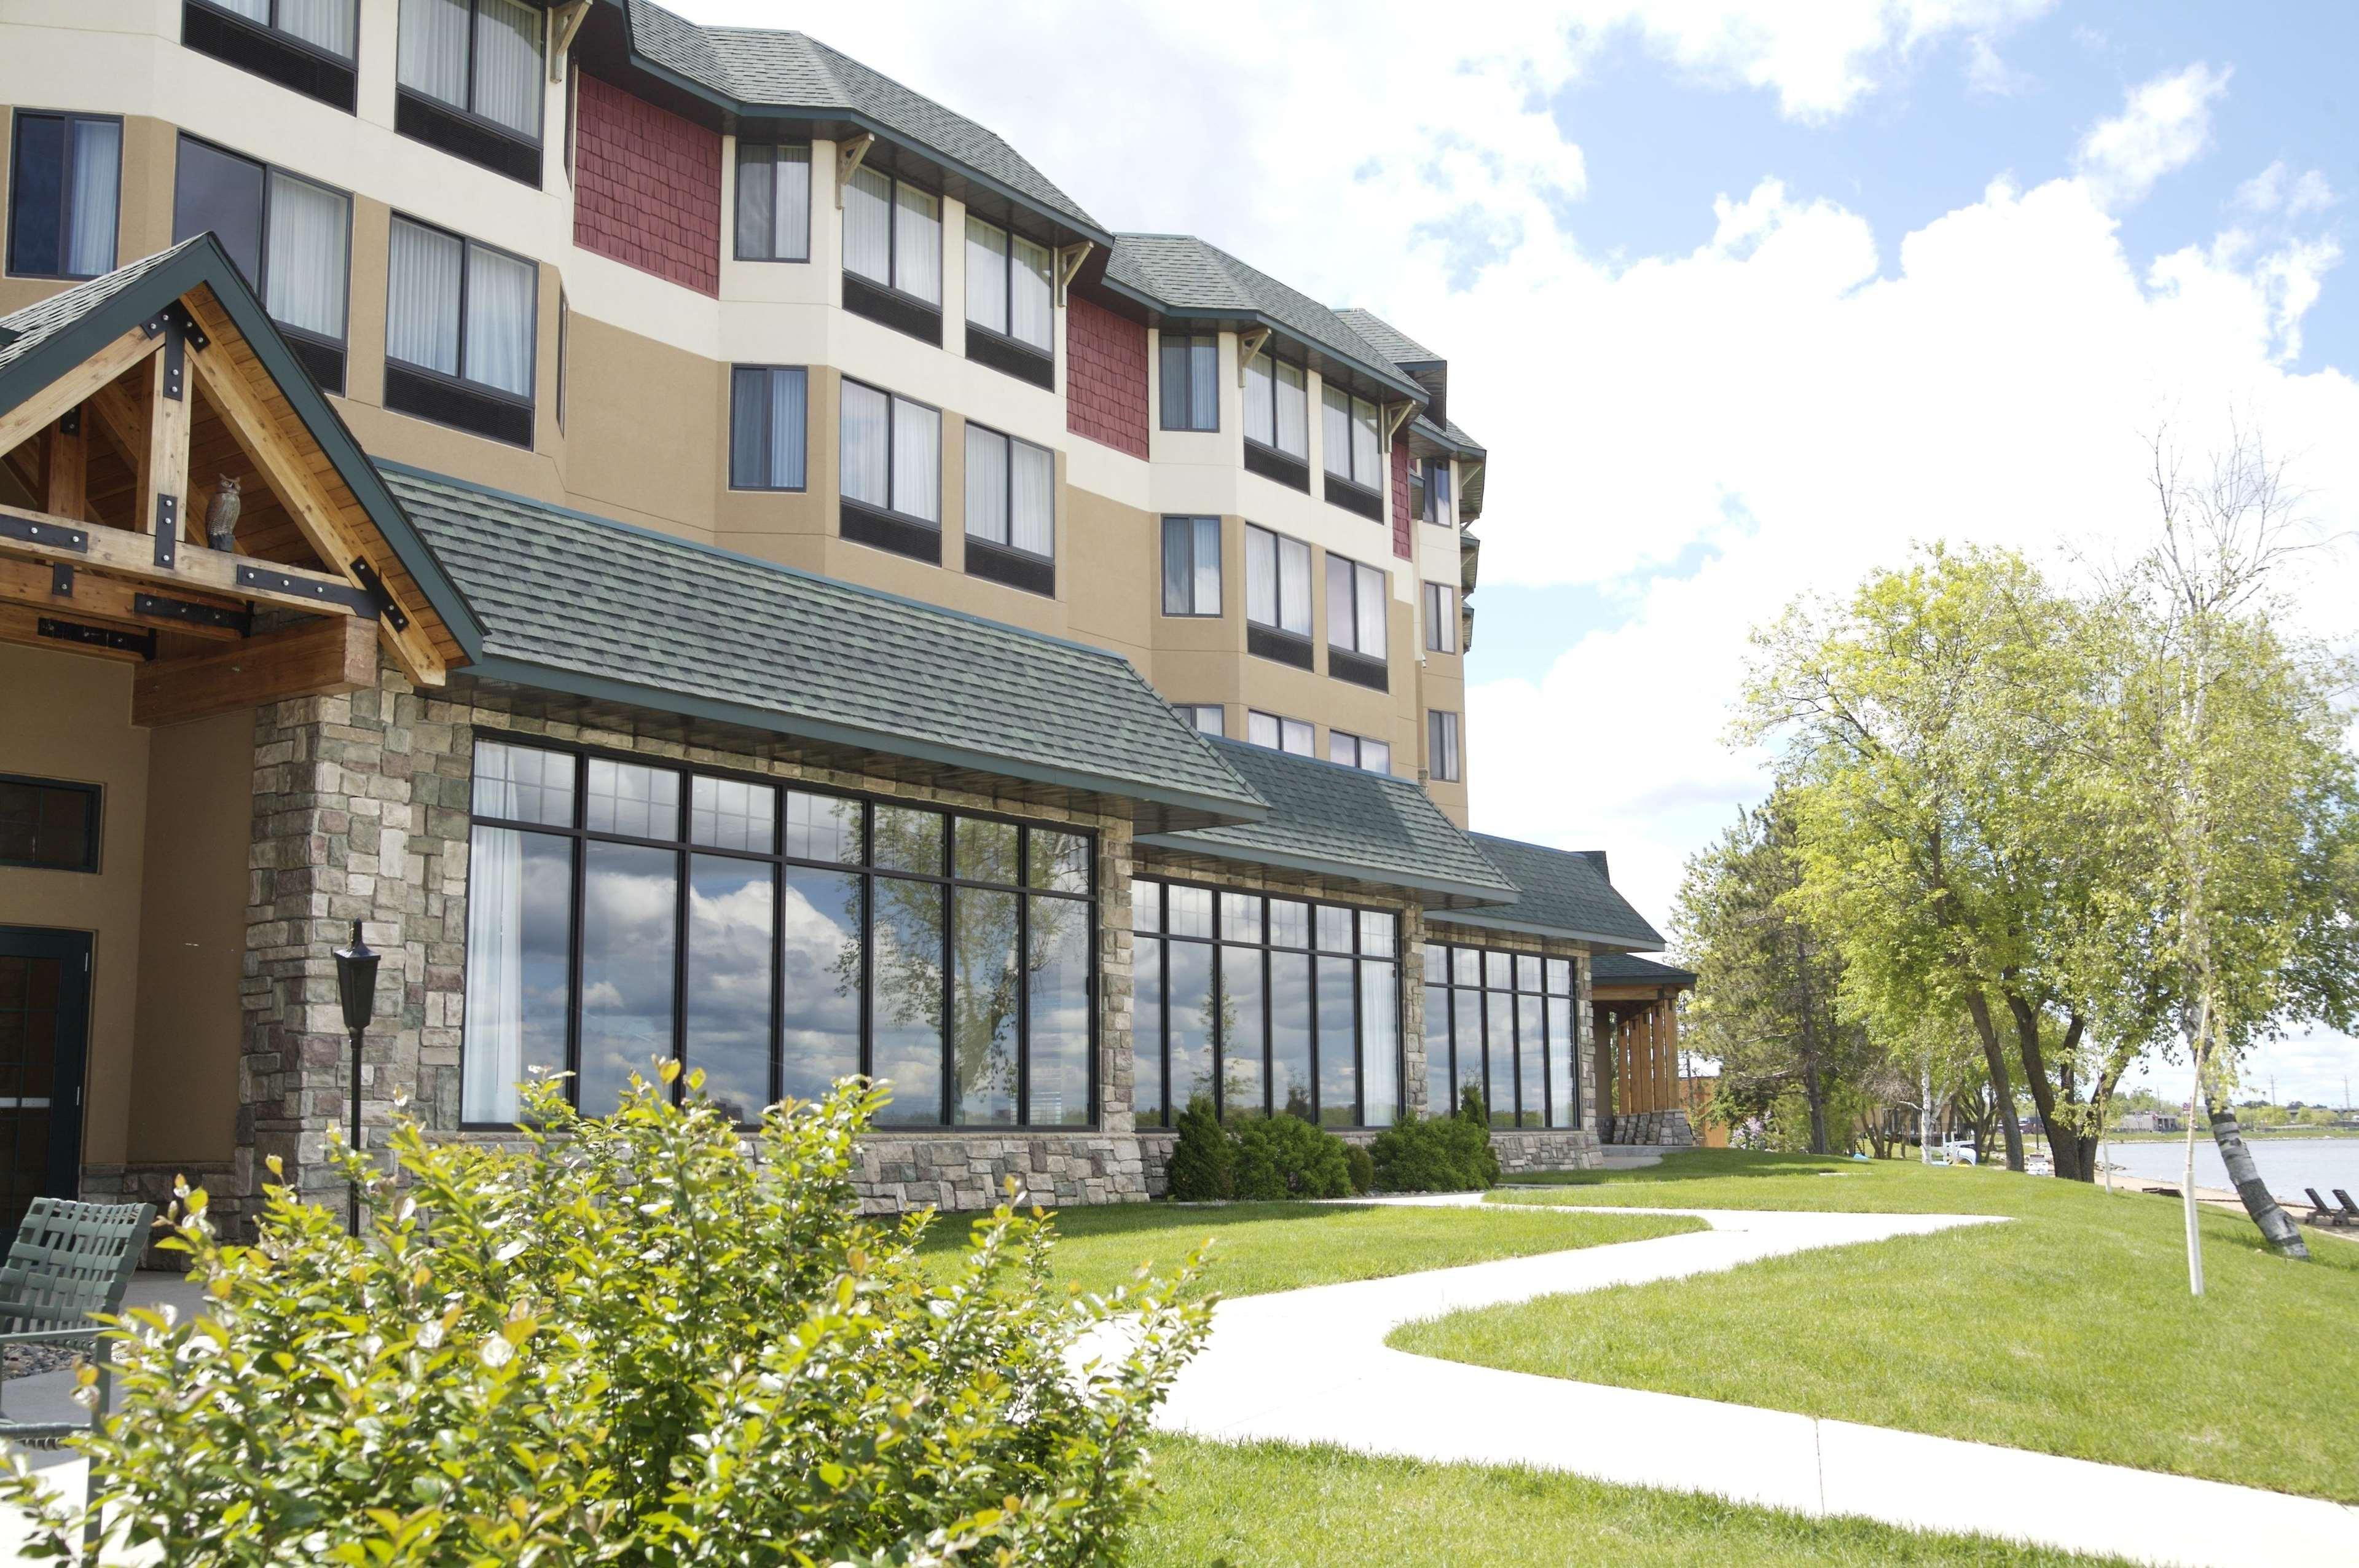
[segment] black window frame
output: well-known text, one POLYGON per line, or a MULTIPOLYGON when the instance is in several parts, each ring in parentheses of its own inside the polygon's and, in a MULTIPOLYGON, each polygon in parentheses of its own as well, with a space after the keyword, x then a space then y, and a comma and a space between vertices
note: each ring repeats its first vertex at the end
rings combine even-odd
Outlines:
POLYGON ((1457 588, 1447 582, 1426 580, 1421 584, 1423 619, 1425 623, 1424 648, 1426 652, 1453 655, 1460 653, 1457 618, 1457 588))
MULTIPOLYGON (((942 887, 943 1075, 938 1121, 890 1123, 890 1133, 1061 1131, 1075 1134, 1098 1131, 1102 1124, 1102 835, 1093 827, 825 786, 792 777, 692 764, 625 749, 563 743, 484 728, 477 740, 574 758, 570 826, 475 813, 473 807, 473 770, 469 772, 469 825, 563 837, 571 845, 569 987, 566 1025, 567 1098, 578 1106, 581 1063, 586 844, 595 842, 675 852, 679 907, 674 918, 672 1061, 687 1062, 688 887, 693 856, 711 856, 765 864, 772 869, 770 1101, 776 1104, 783 1083, 785 868, 791 866, 857 876, 862 879, 858 1054, 863 1076, 874 1066, 873 926, 878 877, 942 887), (948 1116, 956 1075, 954 1029, 957 912, 954 887, 1016 894, 1018 964, 1030 953, 1032 898, 1050 898, 1085 906, 1090 938, 1086 977, 1088 1113, 1085 1122, 1034 1123, 1028 1120, 1031 1047, 1029 985, 1016 985, 1018 1068, 1014 1122, 959 1123, 948 1116), (1030 867, 1029 833, 1036 830, 1082 838, 1089 844, 1089 888, 1079 894, 958 877, 955 872, 955 822, 959 818, 1008 824, 1018 830, 1016 861, 1020 875, 1030 867), (677 837, 651 838, 588 828, 588 764, 602 759, 672 774, 679 779, 677 837), (699 778, 758 785, 773 789, 771 851, 742 850, 691 842, 693 780, 699 778), (787 802, 794 792, 859 803, 862 854, 857 862, 815 859, 787 854, 787 802), (874 821, 878 807, 924 810, 942 819, 942 869, 935 874, 876 866, 874 821)), ((461 1120, 462 1131, 509 1131, 522 1124, 461 1120)), ((670 1088, 676 1101, 684 1092, 686 1073, 670 1088)))
MULTIPOLYGON (((998 234, 1005 242, 1003 306, 1010 330, 1004 332, 975 321, 962 301, 966 358, 1047 390, 1054 390, 1057 302, 1056 298, 1056 247, 1043 245, 1049 257, 1049 344, 1041 347, 1014 334, 1015 281, 1018 268, 1015 255, 1016 241, 1042 245, 1038 240, 970 211, 964 217, 965 223, 977 223, 998 234)), ((962 234, 962 251, 967 241, 962 234)))
POLYGON ((996 542, 973 531, 973 517, 964 501, 963 484, 971 484, 973 471, 970 462, 962 477, 962 533, 966 574, 1024 591, 1054 598, 1056 591, 1057 540, 1060 535, 1054 449, 976 420, 963 421, 967 439, 979 432, 1006 443, 1003 505, 1009 536, 1006 543, 996 542), (1015 501, 1015 449, 1020 445, 1046 454, 1049 463, 1049 550, 1045 554, 1014 543, 1015 501))
POLYGON ((1162 430, 1184 433, 1217 433, 1220 429, 1219 389, 1220 333, 1214 332, 1159 332, 1157 346, 1158 425, 1162 430), (1190 366, 1185 395, 1180 399, 1182 408, 1194 403, 1196 351, 1200 345, 1209 344, 1212 361, 1211 375, 1212 385, 1212 421, 1210 425, 1173 424, 1171 419, 1174 407, 1168 367, 1173 347, 1184 344, 1183 361, 1190 366))
MULTIPOLYGON (((730 367, 729 450, 725 455, 724 488, 738 493, 808 494, 810 474, 810 367, 806 365, 758 363, 733 363, 730 367), (803 483, 798 485, 739 484, 735 438, 739 375, 745 372, 762 372, 767 377, 785 371, 802 376, 804 391, 804 419, 801 435, 803 483)), ((770 405, 774 415, 776 408, 774 397, 770 405)))
POLYGON ((538 403, 539 262, 395 209, 388 223, 387 289, 391 292, 391 225, 405 223, 462 243, 457 328, 461 369, 457 376, 395 358, 388 347, 385 359, 385 405, 387 409, 529 450, 534 447, 538 403), (467 299, 472 281, 467 251, 479 248, 527 266, 533 276, 534 292, 530 311, 527 357, 532 368, 533 394, 521 396, 466 376, 467 299))
POLYGON ((536 33, 536 119, 534 130, 528 135, 476 111, 476 60, 482 19, 482 0, 464 0, 468 12, 465 72, 467 103, 457 106, 399 80, 399 14, 396 19, 396 133, 538 189, 543 181, 547 123, 546 83, 549 42, 546 10, 541 10, 541 26, 536 33))
POLYGON ((1386 462, 1383 406, 1332 380, 1322 380, 1321 391, 1322 496, 1329 503, 1373 521, 1383 522, 1386 462), (1372 477, 1363 477, 1357 471, 1355 444, 1349 439, 1356 406, 1364 404, 1373 411, 1377 441, 1375 462, 1378 472, 1372 477), (1333 452, 1325 432, 1326 395, 1332 390, 1346 399, 1345 472, 1339 474, 1332 466, 1333 452))
POLYGON ((1277 713, 1272 711, 1247 706, 1245 743, 1278 751, 1283 755, 1317 757, 1317 725, 1312 722, 1277 713), (1269 720, 1278 727, 1279 742, 1276 746, 1268 746, 1252 738, 1253 722, 1256 717, 1269 720), (1288 725, 1299 725, 1309 735, 1309 748, 1299 752, 1288 751, 1283 744, 1288 725))
POLYGON ((114 270, 121 249, 124 193, 123 186, 125 117, 119 114, 18 107, 11 113, 7 175, 7 229, 5 268, 8 277, 48 280, 85 281, 114 270), (69 128, 62 143, 66 158, 60 178, 60 267, 67 262, 72 243, 66 230, 66 219, 71 210, 72 125, 77 123, 113 124, 117 131, 114 227, 107 247, 109 265, 103 271, 85 274, 63 270, 44 271, 17 266, 18 201, 26 187, 19 172, 24 146, 22 126, 27 119, 55 120, 69 128))
POLYGON ((353 53, 345 57, 287 31, 277 19, 282 0, 271 0, 272 20, 261 23, 210 0, 183 0, 181 42, 186 48, 261 77, 346 113, 356 113, 356 86, 360 50, 359 0, 347 0, 353 18, 353 53))
POLYGON ((1410 482, 1412 495, 1412 514, 1423 522, 1446 527, 1451 526, 1451 517, 1442 515, 1441 494, 1451 487, 1450 459, 1430 457, 1414 460, 1410 465, 1410 482))
POLYGON ((1249 402, 1243 416, 1244 465, 1250 472, 1307 494, 1310 488, 1309 439, 1310 372, 1307 365, 1279 354, 1266 343, 1251 357, 1243 390, 1246 399, 1252 397, 1251 362, 1266 359, 1272 367, 1268 377, 1270 426, 1274 441, 1266 443, 1252 435, 1252 410, 1249 402), (1301 386, 1304 400, 1304 451, 1299 454, 1291 453, 1274 443, 1277 430, 1278 365, 1292 367, 1302 378, 1301 386))
POLYGON ((567 400, 570 339, 570 299, 560 280, 559 291, 554 373, 554 415, 560 434, 566 430, 568 406, 567 400))
POLYGON ((1225 737, 1225 704, 1219 702, 1177 702, 1170 704, 1176 713, 1198 733, 1225 737), (1209 711, 1217 722, 1208 730, 1202 722, 1202 715, 1209 711))
POLYGON ((1256 524, 1246 523, 1243 547, 1245 590, 1245 607, 1248 654, 1309 670, 1316 668, 1318 552, 1309 542, 1256 524), (1304 602, 1310 606, 1311 627, 1299 634, 1282 625, 1286 600, 1284 573, 1288 542, 1302 547, 1304 569, 1312 580, 1305 584, 1304 602), (1275 624, 1255 620, 1252 604, 1250 557, 1256 531, 1272 539, 1275 624))
POLYGON ((336 195, 343 201, 345 223, 342 323, 340 333, 333 338, 282 321, 271 313, 270 320, 322 391, 342 395, 345 392, 351 333, 355 197, 352 191, 182 130, 175 144, 175 181, 172 231, 178 244, 182 232, 179 180, 180 159, 191 143, 214 155, 246 164, 260 171, 262 196, 261 230, 257 250, 260 275, 248 280, 255 298, 270 314, 267 299, 273 175, 280 175, 336 195))
POLYGON ((1584 1071, 1580 993, 1580 959, 1569 955, 1536 953, 1465 942, 1429 942, 1425 946, 1427 972, 1421 975, 1428 1035, 1427 1089, 1430 1103, 1435 1071, 1430 1044, 1437 995, 1443 1005, 1441 1040, 1448 1054, 1444 1072, 1452 1092, 1448 1106, 1428 1105, 1429 1116, 1454 1110, 1465 1082, 1481 1084, 1491 1127, 1503 1130, 1578 1132, 1585 1126, 1582 1106, 1584 1071), (1528 996, 1540 999, 1542 1102, 1532 1123, 1523 1120, 1520 1064, 1524 1045, 1517 999, 1528 996), (1489 1008, 1492 996, 1508 996, 1508 1029, 1514 1053, 1506 1080, 1516 1088, 1516 1102, 1504 1119, 1491 1099, 1489 1008), (1564 1044, 1571 1074, 1567 1119, 1560 1126, 1554 1118, 1558 1078, 1551 1070, 1557 1043, 1547 1013, 1550 1001, 1566 1003, 1571 1039, 1564 1044), (1478 1010, 1475 1030, 1483 1058, 1475 1079, 1466 1079, 1458 1061, 1456 1019, 1461 996, 1474 997, 1478 1010), (1471 985, 1457 979, 1455 955, 1462 952, 1478 954, 1478 979, 1471 985), (1508 960, 1510 985, 1504 989, 1488 984, 1488 968, 1494 956, 1508 960), (1535 960, 1542 968, 1539 989, 1525 987, 1520 959, 1535 960), (1549 966, 1567 965, 1566 989, 1549 988, 1549 966), (1438 965, 1442 976, 1437 981, 1430 971, 1438 965))
POLYGON ((732 203, 733 260, 787 265, 810 265, 815 201, 815 177, 810 142, 781 138, 739 136, 736 143, 736 156, 733 165, 732 203), (785 256, 775 254, 778 215, 773 179, 772 230, 772 254, 752 255, 745 248, 742 190, 747 153, 757 150, 770 154, 772 159, 766 167, 775 169, 777 152, 792 147, 803 152, 806 173, 803 255, 785 256))
POLYGON ((1427 709, 1429 776, 1439 782, 1463 782, 1462 728, 1461 714, 1455 711, 1427 709), (1445 770, 1440 765, 1446 757, 1450 767, 1445 770), (1441 744, 1446 731, 1447 746, 1441 744))
POLYGON ((1161 551, 1158 559, 1161 615, 1180 618, 1217 619, 1223 613, 1226 580, 1222 520, 1216 516, 1198 514, 1163 514, 1161 520, 1161 551), (1163 568, 1169 558, 1174 525, 1184 525, 1189 554, 1189 603, 1195 607, 1183 610, 1172 610, 1168 576, 1163 568), (1203 531, 1196 526, 1207 522, 1213 524, 1211 533, 1215 545, 1213 602, 1210 608, 1201 607, 1197 595, 1199 564, 1194 543, 1203 531))
POLYGON ((944 506, 944 411, 937 406, 868 381, 847 376, 839 377, 837 487, 839 535, 847 540, 940 565, 944 530, 940 517, 944 506), (841 410, 842 388, 853 386, 886 397, 886 470, 888 505, 882 506, 849 495, 843 491, 842 451, 844 424, 841 410), (897 496, 895 454, 898 426, 893 416, 894 404, 904 402, 931 411, 936 418, 935 517, 929 520, 888 504, 897 496))
POLYGON ((1332 727, 1329 732, 1329 753, 1327 760, 1338 766, 1348 767, 1356 771, 1373 772, 1382 776, 1390 776, 1391 743, 1332 727), (1384 746, 1387 766, 1382 769, 1369 768, 1364 762, 1364 748, 1371 745, 1384 746), (1336 745, 1339 741, 1351 743, 1354 760, 1348 763, 1339 761, 1333 755, 1336 745))
POLYGON ((843 309, 940 347, 943 341, 947 298, 930 301, 900 287, 899 192, 904 186, 933 198, 935 206, 937 289, 947 295, 947 201, 941 191, 901 177, 898 173, 864 162, 842 186, 846 192, 861 174, 872 174, 887 181, 891 187, 887 202, 887 283, 851 269, 844 249, 849 234, 849 222, 839 223, 838 267, 843 309))
MULTIPOLYGON (((1252 949, 1259 953, 1263 1005, 1259 1077, 1263 1105, 1257 1116, 1266 1118, 1289 1113, 1271 1105, 1275 1030, 1271 953, 1304 953, 1310 960, 1310 1091, 1312 1126, 1356 1131, 1396 1125, 1409 1109, 1407 1093, 1406 1009, 1407 931, 1401 909, 1220 885, 1148 872, 1131 880, 1133 953, 1153 946, 1161 1006, 1151 1064, 1161 1083, 1161 1105, 1154 1120, 1134 1116, 1140 1128, 1173 1127, 1185 1106, 1174 1105, 1169 1075, 1169 943, 1180 941, 1212 949, 1209 972, 1214 996, 1221 992, 1224 949, 1252 949), (1321 1034, 1316 964, 1320 958, 1349 958, 1353 967, 1353 1105, 1350 1121, 1323 1120, 1321 1100, 1321 1034), (1371 963, 1389 963, 1393 970, 1396 1115, 1392 1122, 1372 1124, 1365 1119, 1367 1095, 1364 967, 1371 963), (1199 888, 1212 895, 1210 936, 1176 935, 1169 930, 1169 898, 1158 890, 1154 930, 1141 930, 1137 909, 1143 888, 1199 888), (1243 942, 1223 936, 1221 906, 1224 898, 1247 898, 1260 900, 1259 940, 1243 942), (1307 945, 1299 948, 1272 942, 1268 907, 1272 899, 1306 906, 1307 945), (1344 911, 1350 915, 1353 943, 1349 953, 1319 946, 1318 912, 1321 908, 1344 911), (1365 952, 1362 914, 1384 915, 1393 922, 1393 941, 1389 953, 1365 952)), ((1220 1008, 1215 1007, 1207 1048, 1212 1056, 1212 1096, 1217 1118, 1230 1122, 1220 1008)), ((1148 1071, 1147 1051, 1134 1023, 1134 1083, 1148 1071)))
MULTIPOLYGON (((15 870, 50 871, 79 875, 97 874, 102 868, 103 789, 98 784, 11 773, 0 773, 0 786, 27 789, 39 793, 78 795, 86 800, 82 854, 72 864, 38 859, 0 858, 0 866, 15 870)), ((38 845, 37 828, 36 853, 38 845)))

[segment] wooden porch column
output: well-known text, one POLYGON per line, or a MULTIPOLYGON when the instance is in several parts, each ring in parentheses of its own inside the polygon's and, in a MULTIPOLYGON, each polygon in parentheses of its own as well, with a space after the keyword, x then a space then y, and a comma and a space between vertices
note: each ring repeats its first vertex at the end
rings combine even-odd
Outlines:
POLYGON ((84 411, 79 408, 70 410, 47 430, 44 468, 45 508, 49 513, 79 521, 87 519, 87 445, 84 411))
POLYGON ((1688 1109, 1688 1096, 1680 1068, 1679 1050, 1678 993, 1674 990, 1663 1002, 1666 1055, 1667 1108, 1688 1109))

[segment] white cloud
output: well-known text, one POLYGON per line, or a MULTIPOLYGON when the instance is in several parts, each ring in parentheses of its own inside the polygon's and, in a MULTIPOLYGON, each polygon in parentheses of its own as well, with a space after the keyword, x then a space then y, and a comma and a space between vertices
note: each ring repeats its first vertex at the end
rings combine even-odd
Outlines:
POLYGON ((2337 198, 2324 174, 2314 169, 2291 177, 2285 163, 2279 159, 2241 185, 2231 202, 2236 209, 2258 216, 2279 215, 2293 220, 2333 206, 2337 198))
POLYGON ((2100 122, 2086 134, 2076 153, 2075 168, 2101 204, 2117 210, 2143 200, 2158 180, 2194 161, 2210 145, 2212 105, 2225 91, 2230 73, 2198 61, 2175 73, 2157 77, 2130 91, 2123 114, 2100 122))

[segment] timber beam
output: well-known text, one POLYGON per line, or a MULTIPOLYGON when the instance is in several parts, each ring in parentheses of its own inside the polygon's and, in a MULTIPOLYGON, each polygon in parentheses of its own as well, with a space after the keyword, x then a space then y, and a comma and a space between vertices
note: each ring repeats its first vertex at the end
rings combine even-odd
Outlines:
POLYGON ((73 369, 0 417, 0 451, 10 450, 43 430, 145 359, 160 352, 162 340, 135 327, 103 347, 73 369))
POLYGON ((329 615, 376 618, 372 597, 341 575, 216 551, 203 546, 179 545, 172 566, 158 566, 149 539, 123 529, 91 526, 45 514, 0 505, 0 555, 105 573, 185 597, 190 591, 329 615))
POLYGON ((156 635, 116 626, 97 624, 27 606, 0 602, 0 641, 127 662, 144 662, 155 657, 156 635))
POLYGON ((143 727, 169 725, 299 697, 339 694, 375 685, 377 676, 375 625, 356 617, 330 617, 255 637, 234 647, 147 664, 132 680, 131 723, 143 727))
POLYGON ((53 617, 120 623, 146 631, 168 629, 204 638, 235 640, 246 635, 252 619, 244 603, 234 598, 184 591, 157 592, 123 579, 64 564, 0 557, 0 602, 32 606, 53 617))

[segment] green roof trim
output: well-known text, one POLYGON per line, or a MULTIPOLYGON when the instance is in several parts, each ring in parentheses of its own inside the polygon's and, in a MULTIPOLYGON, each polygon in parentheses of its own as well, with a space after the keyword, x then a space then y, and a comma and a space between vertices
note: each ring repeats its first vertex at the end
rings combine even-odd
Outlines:
POLYGON ((1698 979, 1696 973, 1629 953, 1601 953, 1592 959, 1592 983, 1609 985, 1621 984, 1664 985, 1693 986, 1698 979))
POLYGON ((1226 739, 1210 739, 1210 744, 1268 805, 1268 815, 1252 823, 1172 833, 1140 835, 1141 844, 1397 887, 1431 896, 1430 901, 1446 909, 1512 898, 1518 890, 1414 781, 1226 739))
POLYGON ((0 412, 5 414, 198 286, 208 288, 451 633, 471 655, 481 637, 473 611, 447 577, 355 439, 294 355, 254 293, 210 232, 1 317, 0 327, 12 335, 0 349, 0 412))
POLYGON ((1609 879, 1603 853, 1567 851, 1476 833, 1469 837, 1517 886, 1518 895, 1494 907, 1447 915, 1446 919, 1456 924, 1577 940, 1621 948, 1658 951, 1665 945, 1661 935, 1615 889, 1609 879))
POLYGON ((380 465, 415 522, 483 615, 486 629, 471 674, 1121 799, 1150 805, 1149 823, 1193 826, 1253 820, 1266 810, 1256 791, 1117 654, 406 465, 380 465))

